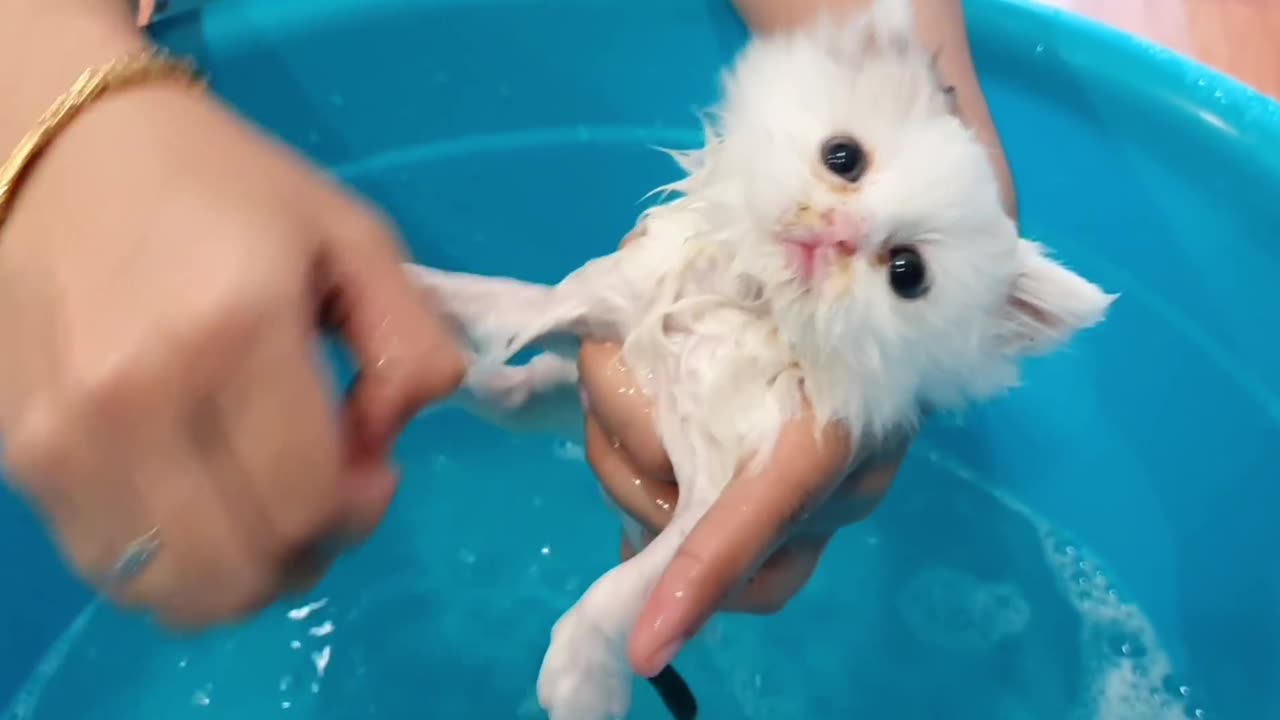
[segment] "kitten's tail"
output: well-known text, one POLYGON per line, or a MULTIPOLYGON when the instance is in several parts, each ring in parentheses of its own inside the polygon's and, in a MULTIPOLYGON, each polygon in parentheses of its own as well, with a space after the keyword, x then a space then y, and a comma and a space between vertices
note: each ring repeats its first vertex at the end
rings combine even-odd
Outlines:
POLYGON ((695 697, 685 680, 671 665, 667 665, 656 675, 648 680, 672 716, 674 720, 694 720, 697 716, 697 705, 695 697))

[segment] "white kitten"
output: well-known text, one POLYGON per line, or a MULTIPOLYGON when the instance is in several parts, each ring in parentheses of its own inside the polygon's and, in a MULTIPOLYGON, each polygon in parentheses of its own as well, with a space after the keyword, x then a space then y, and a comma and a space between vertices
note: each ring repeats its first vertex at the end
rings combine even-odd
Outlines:
MULTIPOLYGON (((538 683, 538 698, 553 720, 602 720, 627 713, 632 679, 625 658, 626 639, 648 594, 688 533, 733 476, 739 463, 765 459, 785 422, 807 397, 820 419, 845 421, 866 448, 915 427, 922 409, 957 409, 1017 384, 1019 357, 1050 350, 1101 319, 1114 297, 1045 256, 1039 247, 1021 238, 1001 207, 997 181, 985 149, 957 117, 915 32, 907 0, 878 0, 867 13, 843 20, 824 19, 794 33, 753 39, 725 79, 725 96, 701 150, 678 155, 687 177, 668 187, 680 196, 643 214, 638 238, 614 254, 593 260, 553 287, 410 267, 412 278, 433 292, 472 340, 482 367, 503 363, 522 347, 585 336, 622 341, 625 360, 655 401, 655 420, 678 479, 680 502, 668 527, 635 557, 604 574, 556 624, 538 683)), ((572 360, 556 358, 533 367, 519 396, 573 379, 572 360)), ((476 373, 470 390, 480 396, 520 384, 521 368, 507 368, 496 374, 476 373)))

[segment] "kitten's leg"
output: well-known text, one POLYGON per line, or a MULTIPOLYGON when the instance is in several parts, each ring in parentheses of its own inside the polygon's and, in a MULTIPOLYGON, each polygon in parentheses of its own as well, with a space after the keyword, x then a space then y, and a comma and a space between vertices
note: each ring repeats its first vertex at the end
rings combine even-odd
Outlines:
POLYGON ((421 289, 433 295, 445 313, 471 341, 481 359, 501 365, 528 346, 539 346, 566 355, 575 355, 580 339, 619 341, 627 335, 638 312, 647 306, 662 273, 672 262, 671 254, 663 252, 663 244, 646 240, 635 242, 616 252, 589 261, 553 287, 504 278, 443 271, 412 264, 405 266, 410 278, 421 289))
POLYGON ((554 287, 510 279, 444 271, 408 264, 404 269, 414 284, 431 295, 471 349, 468 373, 452 402, 470 413, 507 430, 517 432, 550 430, 558 433, 580 425, 581 418, 576 389, 578 375, 575 359, 581 337, 620 340, 631 315, 644 300, 640 290, 645 286, 643 257, 629 252, 624 263, 616 254, 594 260, 554 287), (527 345, 536 345, 551 349, 523 365, 508 365, 510 357, 527 345))
POLYGON ((469 413, 508 431, 520 433, 549 431, 566 436, 576 436, 581 432, 582 416, 577 383, 578 375, 576 362, 554 353, 541 353, 522 366, 477 364, 470 368, 462 385, 450 402, 469 413))
MULTIPOLYGON (((639 614, 658 581, 695 525, 707 512, 718 494, 707 489, 720 486, 708 482, 681 489, 682 493, 671 521, 651 542, 632 557, 600 577, 555 624, 538 679, 538 699, 551 720, 608 720, 624 717, 631 704, 632 673, 626 655, 627 642, 639 614)), ((676 471, 697 472, 685 461, 688 456, 678 450, 672 459, 676 471)))
POLYGON ((576 342, 584 339, 620 343, 632 330, 636 322, 653 302, 663 275, 676 259, 673 253, 663 252, 664 243, 643 238, 609 255, 591 260, 557 284, 546 299, 544 315, 506 338, 501 350, 495 357, 508 358, 533 344, 563 352, 571 346, 576 354, 576 342))
POLYGON ((626 655, 627 642, 636 619, 658 580, 697 521, 700 513, 677 513, 667 527, 648 545, 629 560, 615 567, 597 580, 571 609, 561 616, 553 628, 550 643, 540 670, 537 686, 539 702, 551 720, 608 720, 625 717, 631 703, 632 674, 626 655))
POLYGON ((550 311, 554 287, 507 278, 446 271, 413 264, 405 264, 404 269, 412 283, 422 291, 431 295, 444 315, 453 323, 457 332, 465 338, 479 356, 484 357, 492 354, 495 347, 500 347, 508 337, 518 334, 531 324, 536 323, 550 311))
POLYGON ((543 352, 522 365, 496 365, 480 363, 473 364, 469 370, 460 393, 460 400, 467 408, 489 412, 506 413, 517 411, 531 401, 550 393, 554 393, 575 386, 578 381, 577 365, 573 360, 551 352, 543 352))
POLYGON ((577 382, 576 364, 569 358, 550 353, 538 355, 526 364, 515 366, 493 361, 494 349, 530 322, 529 313, 548 312, 553 287, 504 278, 444 271, 407 263, 404 268, 412 282, 421 290, 430 293, 454 328, 471 348, 470 368, 454 401, 468 411, 504 426, 515 420, 511 415, 522 409, 533 399, 562 389, 577 382))

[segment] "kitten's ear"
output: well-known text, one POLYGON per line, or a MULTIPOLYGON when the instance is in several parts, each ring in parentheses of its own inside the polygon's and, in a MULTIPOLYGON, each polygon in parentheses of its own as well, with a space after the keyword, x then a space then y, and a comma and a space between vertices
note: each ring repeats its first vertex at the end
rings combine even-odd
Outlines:
POLYGON ((1026 240, 1018 240, 1021 270, 1008 299, 1001 336, 1005 351, 1014 354, 1044 354, 1057 348, 1072 338, 1075 334, 1100 322, 1117 296, 1103 291, 1096 285, 1048 257, 1040 245, 1026 240))

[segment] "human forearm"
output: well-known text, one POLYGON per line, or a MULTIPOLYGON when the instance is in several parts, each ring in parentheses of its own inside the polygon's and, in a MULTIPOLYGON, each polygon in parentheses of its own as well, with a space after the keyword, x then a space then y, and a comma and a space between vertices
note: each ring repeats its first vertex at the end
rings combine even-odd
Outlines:
MULTIPOLYGON (((961 0, 918 0, 914 3, 917 30, 925 45, 938 53, 938 68, 947 83, 955 87, 959 115, 988 148, 1004 195, 1006 209, 1013 218, 1017 216, 1016 195, 1007 161, 974 68, 964 18, 961 0)), ((784 30, 807 21, 823 10, 856 10, 870 6, 873 0, 733 0, 745 22, 756 32, 771 32, 784 30)))
POLYGON ((4 110, 0 115, 0 161, 57 98, 66 91, 83 71, 145 46, 147 38, 137 29, 131 1, 127 0, 0 0, 0 105, 4 110))

